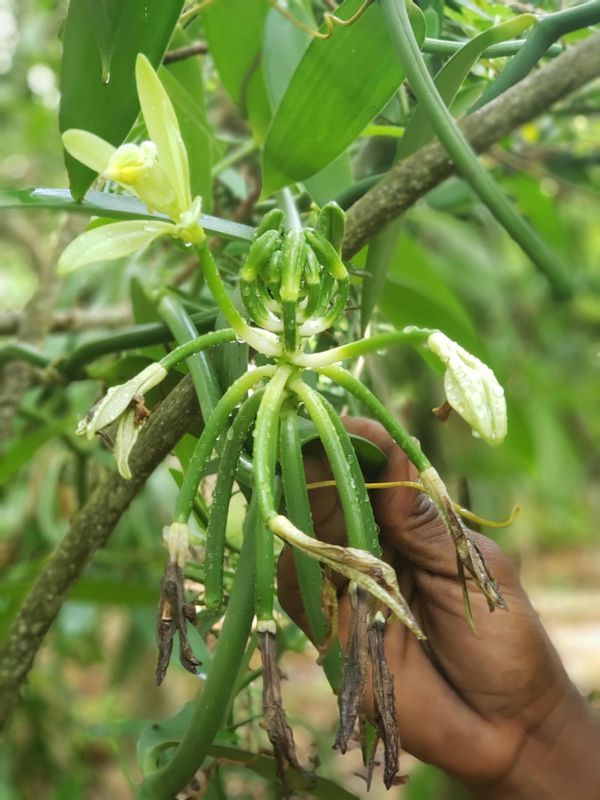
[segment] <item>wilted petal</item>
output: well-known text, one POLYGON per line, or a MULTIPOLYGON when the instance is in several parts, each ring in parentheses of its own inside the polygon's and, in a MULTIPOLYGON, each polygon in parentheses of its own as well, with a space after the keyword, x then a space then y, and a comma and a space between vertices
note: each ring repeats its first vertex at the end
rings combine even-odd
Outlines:
POLYGON ((189 185, 189 170, 187 154, 175 112, 167 93, 148 59, 141 53, 137 55, 136 68, 136 81, 138 94, 145 123, 150 137, 157 147, 159 161, 175 191, 180 208, 181 214, 191 206, 191 195, 189 185))
POLYGON ((342 681, 338 698, 338 702, 340 721, 333 749, 339 749, 342 753, 346 752, 349 740, 354 731, 356 720, 359 715, 367 681, 368 660, 367 617, 369 605, 368 596, 365 591, 351 584, 350 593, 352 608, 350 634, 344 657, 342 681))
POLYGON ((391 566, 366 551, 355 548, 333 545, 308 536, 299 529, 284 515, 276 514, 267 520, 268 527, 288 544, 298 548, 311 557, 321 562, 364 589, 388 608, 420 639, 426 638, 415 619, 410 608, 400 592, 395 571, 391 566))
POLYGON ((507 607, 494 577, 488 569, 482 555, 456 511, 440 476, 432 466, 420 473, 420 479, 424 489, 435 505, 455 546, 459 568, 459 575, 463 583, 465 607, 471 626, 473 627, 467 588, 464 579, 464 568, 471 574, 475 582, 486 598, 490 609, 507 607))
POLYGON ((281 780, 285 781, 286 763, 291 766, 309 779, 314 777, 300 765, 296 753, 293 733, 287 721, 282 701, 281 693, 280 678, 276 660, 276 648, 275 635, 267 631, 263 631, 258 634, 263 672, 262 680, 263 688, 263 703, 264 715, 268 736, 274 750, 277 773, 281 780))
POLYGON ((196 675, 201 662, 195 658, 187 636, 187 620, 190 615, 189 606, 185 602, 183 575, 179 566, 171 561, 167 564, 161 583, 161 591, 159 609, 157 617, 157 641, 159 653, 156 671, 156 682, 159 686, 165 676, 169 663, 175 632, 179 633, 180 662, 185 669, 196 675))
POLYGON ((103 173, 115 151, 115 147, 98 136, 88 131, 77 129, 69 129, 62 134, 63 145, 70 155, 97 173, 103 173))
POLYGON ((119 474, 126 480, 130 480, 132 476, 128 461, 132 450, 138 437, 141 426, 140 422, 137 418, 135 409, 128 409, 121 415, 115 437, 115 442, 113 452, 119 474))
POLYGON ((374 721, 379 738, 384 742, 384 784, 388 790, 393 784, 399 768, 400 743, 395 708, 394 682, 385 657, 384 643, 385 621, 382 615, 378 612, 370 625, 368 631, 369 658, 371 663, 374 701, 374 721))
POLYGON ((58 274, 65 274, 87 264, 99 261, 108 261, 127 256, 147 246, 158 237, 177 233, 174 225, 167 222, 134 220, 114 223, 100 226, 84 232, 79 236, 63 251, 58 263, 58 274))
POLYGON ((135 396, 142 395, 161 382, 167 374, 167 370, 159 363, 152 363, 127 382, 110 388, 105 395, 88 413, 79 423, 75 432, 80 435, 87 435, 89 439, 93 438, 94 434, 111 424, 127 409, 135 396))
POLYGON ((430 350, 438 356, 446 366, 444 386, 448 402, 455 410, 471 427, 475 436, 479 436, 491 444, 498 444, 505 438, 507 430, 506 404, 503 390, 491 369, 478 359, 442 333, 438 331, 430 336, 427 343, 430 350))

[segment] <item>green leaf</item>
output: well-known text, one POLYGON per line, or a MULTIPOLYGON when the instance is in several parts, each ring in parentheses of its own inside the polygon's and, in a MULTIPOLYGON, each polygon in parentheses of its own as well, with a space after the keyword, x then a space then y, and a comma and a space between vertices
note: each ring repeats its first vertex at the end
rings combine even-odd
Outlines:
MULTIPOLYGON (((109 194, 93 190, 88 191, 82 201, 76 201, 67 189, 35 188, 23 190, 12 190, 0 192, 0 208, 18 208, 24 210, 47 209, 62 210, 96 216, 128 220, 134 219, 167 220, 168 218, 161 214, 151 214, 141 202, 135 198, 109 194)), ((201 223, 206 232, 227 238, 248 241, 253 241, 254 228, 213 216, 202 214, 201 223)))
POLYGON ((361 333, 364 334, 384 286, 390 263, 393 256, 396 242, 399 232, 401 223, 395 222, 386 227, 383 231, 373 238, 369 244, 365 268, 368 275, 364 277, 362 291, 360 324, 361 322, 361 333))
MULTIPOLYGON (((305 52, 276 111, 265 142, 263 161, 264 176, 263 195, 267 195, 284 186, 316 174, 345 150, 387 103, 404 79, 378 5, 374 3, 357 22, 346 28, 337 27, 329 40, 314 39, 305 52)), ((414 23, 415 34, 421 42, 425 34, 423 18, 419 10, 411 3, 409 7, 414 23)), ((335 13, 342 18, 349 18, 359 7, 362 0, 345 0, 335 13)))
POLYGON ((271 116, 270 106, 266 91, 261 56, 264 21, 270 7, 268 0, 215 0, 202 11, 204 27, 210 53, 224 86, 234 102, 240 105, 248 119, 254 134, 255 141, 262 142, 271 116))
MULTIPOLYGON (((93 132, 116 146, 123 142, 139 111, 139 105, 136 93, 134 71, 137 53, 144 53, 155 67, 160 63, 183 6, 183 0, 129 0, 123 3, 116 0, 71 0, 64 28, 61 74, 61 99, 59 122, 61 132, 73 128, 79 128, 93 132)), ((81 198, 95 178, 94 172, 66 154, 66 161, 72 193, 75 198, 81 198)))
MULTIPOLYGON (((267 91, 272 107, 276 108, 285 94, 292 77, 312 39, 308 33, 292 23, 280 13, 272 8, 266 19, 263 52, 263 59, 267 91)), ((315 202, 322 206, 342 193, 352 182, 352 174, 349 153, 343 153, 317 173, 305 181, 305 186, 315 202)), ((315 27, 314 16, 297 0, 288 9, 300 22, 311 28, 315 27)))
MULTIPOLYGON (((536 18, 531 14, 524 14, 500 25, 490 28, 472 39, 453 55, 436 75, 435 80, 436 87, 447 106, 451 106, 458 91, 472 68, 487 47, 516 37, 533 24, 536 18)), ((407 124, 406 130, 398 148, 398 159, 405 158, 429 142, 435 136, 426 111, 418 105, 407 124)))

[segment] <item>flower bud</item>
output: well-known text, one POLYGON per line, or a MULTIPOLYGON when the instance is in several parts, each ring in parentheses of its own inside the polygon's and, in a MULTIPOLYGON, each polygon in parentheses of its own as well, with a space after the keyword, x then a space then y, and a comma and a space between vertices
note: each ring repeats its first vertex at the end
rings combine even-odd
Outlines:
POLYGON ((446 367, 444 386, 448 403, 471 427, 474 436, 484 438, 489 444, 500 444, 507 433, 507 417, 504 391, 498 382, 492 370, 441 332, 437 331, 428 337, 427 344, 430 350, 439 357, 446 367))
POLYGON ((86 435, 91 440, 96 433, 110 425, 126 411, 135 396, 142 395, 160 383, 167 374, 167 370, 159 363, 152 363, 133 378, 123 384, 110 388, 107 393, 88 413, 85 418, 80 421, 75 432, 79 435, 86 435))

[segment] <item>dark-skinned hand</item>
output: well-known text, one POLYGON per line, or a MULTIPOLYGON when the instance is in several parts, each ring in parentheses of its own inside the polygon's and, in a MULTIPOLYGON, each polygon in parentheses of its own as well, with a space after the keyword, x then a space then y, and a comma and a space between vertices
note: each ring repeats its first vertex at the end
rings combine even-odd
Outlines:
MULTIPOLYGON (((493 541, 479 534, 472 534, 505 598, 509 610, 490 613, 485 599, 469 580, 469 591, 478 638, 472 633, 466 621, 453 544, 429 499, 412 488, 371 490, 374 511, 380 530, 385 559, 396 568, 401 589, 428 639, 424 646, 398 621, 386 627, 385 641, 386 659, 395 679, 396 712, 403 749, 426 762, 432 763, 462 781, 475 797, 487 800, 600 800, 600 723, 571 682, 520 582, 515 566, 493 541)), ((416 470, 381 425, 368 419, 344 419, 347 431, 370 439, 389 457, 379 481, 418 480, 416 470)), ((344 520, 335 487, 310 491, 314 528, 319 538, 337 544, 346 544, 344 520)), ((284 549, 279 562, 279 595, 283 608, 308 633, 291 551, 284 549)), ((342 644, 346 641, 351 607, 343 581, 339 581, 339 633, 342 644)), ((307 481, 319 481, 332 477, 325 458, 306 457, 307 481)))

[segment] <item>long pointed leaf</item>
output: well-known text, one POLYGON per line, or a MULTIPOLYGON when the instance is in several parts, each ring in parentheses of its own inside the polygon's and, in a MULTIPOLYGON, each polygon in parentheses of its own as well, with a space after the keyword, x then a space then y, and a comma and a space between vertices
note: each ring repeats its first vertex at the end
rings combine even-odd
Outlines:
MULTIPOLYGON (((61 71, 61 102, 59 118, 61 132, 71 128, 81 128, 92 132, 116 146, 123 142, 139 111, 134 75, 135 59, 139 52, 144 53, 155 67, 160 63, 182 8, 184 0, 129 0, 122 2, 91 0, 71 0, 63 37, 63 57, 61 71)), ((94 179, 95 173, 67 155, 66 161, 73 197, 81 198, 94 179)))
MULTIPOLYGON (((264 163, 263 194, 267 195, 286 185, 312 176, 340 155, 385 105, 405 78, 399 65, 378 4, 374 4, 351 27, 337 28, 329 40, 314 39, 306 50, 278 107, 270 127, 264 147, 264 163)), ((422 42, 425 33, 422 13, 411 2, 410 7, 416 36, 422 42)), ((362 0, 345 0, 336 12, 340 18, 349 18, 359 7, 362 0)))

